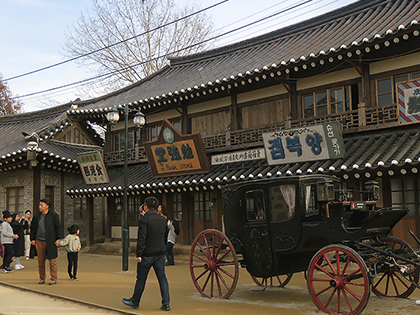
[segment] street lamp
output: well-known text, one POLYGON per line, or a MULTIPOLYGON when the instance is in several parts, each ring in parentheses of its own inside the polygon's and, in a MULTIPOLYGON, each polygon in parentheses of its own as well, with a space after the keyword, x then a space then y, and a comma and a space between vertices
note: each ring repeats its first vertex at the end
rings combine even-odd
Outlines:
MULTIPOLYGON (((125 139, 124 144, 124 200, 123 207, 124 205, 123 220, 122 246, 123 248, 123 271, 128 271, 128 253, 129 245, 128 220, 128 201, 127 185, 128 178, 127 169, 128 159, 127 160, 128 153, 128 117, 129 113, 135 111, 132 109, 130 109, 129 104, 124 104, 124 112, 125 130, 124 135, 125 139)), ((120 117, 119 112, 113 104, 106 116, 108 121, 109 121, 113 127, 118 121, 120 117)), ((141 135, 141 130, 145 123, 145 116, 139 109, 135 115, 133 119, 134 124, 136 125, 138 129, 141 135)))

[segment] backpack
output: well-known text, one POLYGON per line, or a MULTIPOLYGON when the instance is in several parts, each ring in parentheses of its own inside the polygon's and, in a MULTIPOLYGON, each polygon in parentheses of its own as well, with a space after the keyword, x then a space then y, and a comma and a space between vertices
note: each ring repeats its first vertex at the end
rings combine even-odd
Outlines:
POLYGON ((180 233, 180 227, 179 220, 177 219, 175 219, 172 224, 173 224, 176 235, 179 235, 180 233))

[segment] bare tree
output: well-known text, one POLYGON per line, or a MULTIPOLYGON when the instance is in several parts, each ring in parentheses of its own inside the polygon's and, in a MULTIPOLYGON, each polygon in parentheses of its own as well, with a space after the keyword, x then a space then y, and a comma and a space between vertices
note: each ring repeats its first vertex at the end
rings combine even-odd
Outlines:
POLYGON ((65 49, 69 57, 82 57, 78 59, 79 64, 88 67, 98 75, 114 73, 107 78, 113 81, 113 90, 129 83, 133 83, 149 75, 162 68, 167 62, 166 55, 179 56, 199 52, 211 46, 211 41, 207 41, 215 34, 213 23, 204 12, 183 19, 181 18, 199 10, 194 6, 187 5, 180 9, 175 5, 174 0, 93 0, 93 6, 92 11, 81 15, 76 25, 66 33, 65 49), (99 50, 98 52, 90 53, 99 50))
POLYGON ((21 101, 13 97, 12 93, 7 85, 7 84, 2 81, 2 76, 0 73, 0 116, 20 113, 23 111, 22 107, 23 105, 21 101))

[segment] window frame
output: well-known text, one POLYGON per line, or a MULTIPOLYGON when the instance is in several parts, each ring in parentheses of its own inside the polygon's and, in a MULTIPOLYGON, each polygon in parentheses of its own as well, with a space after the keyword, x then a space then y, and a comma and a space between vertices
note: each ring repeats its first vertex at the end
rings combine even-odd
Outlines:
POLYGON ((24 206, 25 206, 24 199, 25 194, 24 187, 25 186, 18 186, 14 187, 7 187, 6 195, 7 201, 6 199, 7 205, 6 210, 7 210, 11 213, 19 213, 19 205, 22 205, 22 213, 25 211, 24 206), (8 201, 10 201, 10 193, 13 189, 15 192, 13 198, 14 196, 14 205, 13 203, 14 208, 13 211, 10 207, 12 204, 8 201), (20 191, 23 194, 19 194, 20 191), (22 198, 21 200, 19 199, 22 198))
POLYGON ((420 71, 411 71, 413 72, 408 72, 400 74, 389 75, 375 79, 375 96, 376 106, 380 107, 392 105, 397 103, 398 97, 397 93, 396 84, 398 83, 407 81, 415 79, 420 79, 420 71), (389 78, 391 81, 391 91, 388 91, 380 94, 378 84, 382 81, 388 80, 389 78), (381 95, 385 95, 387 94, 391 94, 392 99, 392 103, 384 104, 380 105, 379 102, 379 98, 381 95), (396 79, 407 76, 407 80, 400 80, 397 82, 396 79))
POLYGON ((194 192, 194 201, 193 199, 194 205, 194 220, 197 221, 212 221, 213 219, 213 211, 211 205, 210 207, 211 199, 211 192, 207 190, 202 190, 194 192))
POLYGON ((348 84, 337 87, 325 89, 326 90, 317 90, 310 93, 306 93, 301 95, 302 101, 302 113, 303 119, 308 119, 325 116, 333 114, 338 114, 347 112, 352 110, 352 101, 353 103, 352 94, 352 84, 348 84), (341 102, 332 102, 331 93, 338 90, 341 90, 343 97, 341 103, 343 104, 343 111, 337 111, 337 104, 341 102), (305 98, 312 97, 313 116, 306 116, 305 98), (326 103, 322 103, 317 106, 317 95, 320 95, 324 93, 326 94, 326 103), (326 106, 327 114, 318 114, 317 111, 321 108, 326 106), (335 112, 332 111, 332 106, 335 105, 335 112), (345 98, 348 96, 348 99, 345 98), (348 93, 345 92, 348 91, 348 93), (348 103, 348 109, 347 105, 348 103))
MULTIPOLYGON (((160 132, 162 124, 162 122, 158 122, 160 123, 156 123, 148 125, 147 128, 148 141, 156 141, 160 132), (153 130, 155 133, 155 135, 153 135, 153 130)), ((174 118, 176 119, 171 119, 170 121, 174 126, 177 130, 181 132, 181 118, 174 118), (179 129, 178 127, 179 125, 179 129)))
MULTIPOLYGON (((113 151, 117 152, 120 151, 124 151, 124 141, 122 140, 125 136, 125 131, 121 130, 117 131, 116 131, 111 134, 112 140, 112 147, 113 151), (117 135, 118 136, 118 140, 116 140, 117 135)), ((130 144, 128 148, 128 150, 135 148, 136 143, 139 143, 141 139, 141 135, 140 131, 135 128, 130 128, 128 131, 128 139, 130 144), (132 138, 130 141, 130 133, 132 138)))

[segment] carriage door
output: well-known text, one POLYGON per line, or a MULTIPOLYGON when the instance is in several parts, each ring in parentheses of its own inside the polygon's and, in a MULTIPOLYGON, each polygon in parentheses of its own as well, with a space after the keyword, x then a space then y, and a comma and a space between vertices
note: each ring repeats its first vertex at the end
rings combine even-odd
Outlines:
POLYGON ((245 203, 246 217, 246 221, 244 225, 244 229, 241 236, 241 240, 243 244, 243 254, 247 270, 252 275, 258 277, 269 277, 273 269, 273 263, 269 226, 268 224, 266 191, 265 187, 260 189, 259 189, 257 185, 252 190, 248 189, 245 194, 245 203))
POLYGON ((270 227, 273 252, 290 250, 297 246, 301 235, 301 224, 299 215, 295 214, 297 198, 296 199, 297 190, 296 184, 293 183, 289 184, 278 184, 269 187, 269 205, 270 227))

